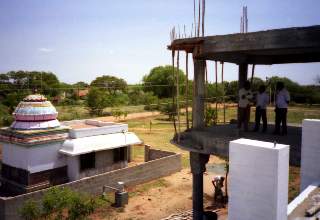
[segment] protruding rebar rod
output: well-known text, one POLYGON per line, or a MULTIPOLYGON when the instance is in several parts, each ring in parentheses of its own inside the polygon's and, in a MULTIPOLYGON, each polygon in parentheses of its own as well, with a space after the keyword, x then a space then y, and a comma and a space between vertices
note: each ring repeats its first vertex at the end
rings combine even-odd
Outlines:
POLYGON ((188 72, 188 68, 189 70, 188 66, 189 62, 188 61, 188 52, 186 52, 186 98, 185 96, 186 100, 186 117, 187 129, 190 129, 189 124, 189 110, 188 112, 189 104, 189 97, 188 95, 189 91, 189 87, 188 72))
POLYGON ((177 98, 176 103, 177 103, 176 105, 177 111, 178 127, 177 139, 177 143, 180 143, 181 124, 180 121, 180 113, 179 96, 179 50, 177 53, 177 66, 176 83, 176 100, 177 98))

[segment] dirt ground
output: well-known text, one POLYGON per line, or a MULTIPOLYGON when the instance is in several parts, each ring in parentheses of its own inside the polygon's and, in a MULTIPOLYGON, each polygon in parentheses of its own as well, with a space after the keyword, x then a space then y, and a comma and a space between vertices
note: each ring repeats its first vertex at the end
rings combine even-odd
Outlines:
MULTIPOLYGON (((190 169, 183 169, 183 170, 170 176, 128 189, 130 194, 129 203, 124 209, 118 209, 110 207, 102 207, 98 210, 95 213, 91 218, 93 219, 118 220, 155 220, 165 218, 172 214, 193 209, 192 208, 192 177, 190 169)), ((217 206, 213 204, 213 187, 211 183, 212 177, 218 175, 209 170, 204 176, 204 207, 208 210, 216 210, 217 206)), ((216 164, 221 164, 225 161, 213 156, 210 160, 209 165, 216 164)), ((219 208, 219 213, 222 217, 218 219, 224 219, 226 212, 226 208, 219 208)))

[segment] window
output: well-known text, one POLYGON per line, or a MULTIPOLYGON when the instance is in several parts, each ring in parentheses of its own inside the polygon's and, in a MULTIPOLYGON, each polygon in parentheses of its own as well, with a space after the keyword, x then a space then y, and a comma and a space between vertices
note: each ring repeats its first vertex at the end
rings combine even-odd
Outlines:
POLYGON ((90 153, 81 155, 80 156, 80 170, 83 171, 83 170, 95 168, 95 152, 90 153))
POLYGON ((126 152, 125 154, 125 152, 127 148, 126 147, 123 147, 119 148, 113 149, 113 155, 115 164, 117 162, 118 162, 126 160, 125 159, 126 152))

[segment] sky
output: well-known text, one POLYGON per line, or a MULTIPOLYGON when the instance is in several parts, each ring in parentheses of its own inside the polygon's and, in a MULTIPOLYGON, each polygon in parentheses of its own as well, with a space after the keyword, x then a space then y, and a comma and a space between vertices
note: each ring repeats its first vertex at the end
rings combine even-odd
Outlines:
MULTIPOLYGON (((0 74, 13 70, 25 70, 50 71, 55 73, 61 82, 74 83, 80 81, 90 82, 98 76, 105 75, 112 75, 123 78, 129 83, 139 83, 144 75, 148 74, 153 67, 171 63, 171 52, 166 49, 170 41, 169 33, 171 28, 186 25, 186 30, 190 32, 193 19, 193 0, 89 0, 0 0, 0 74)), ((320 25, 320 0, 206 0, 206 35, 227 34, 239 32, 241 11, 244 5, 248 6, 249 31, 255 31, 288 27, 320 25)), ((262 78, 273 76, 285 76, 302 84, 313 84, 317 75, 320 75, 320 63, 305 64, 276 65, 268 66, 256 66, 256 75, 262 78)), ((237 80, 237 66, 232 64, 225 64, 225 80, 237 80)), ((209 62, 209 80, 214 81, 213 62, 209 62)), ((182 57, 181 66, 185 65, 182 57)))

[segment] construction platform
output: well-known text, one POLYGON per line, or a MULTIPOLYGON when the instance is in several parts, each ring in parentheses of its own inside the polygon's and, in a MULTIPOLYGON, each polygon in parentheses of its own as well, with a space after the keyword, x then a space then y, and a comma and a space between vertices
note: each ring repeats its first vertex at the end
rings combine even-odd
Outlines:
POLYGON ((297 125, 292 125, 288 126, 288 134, 284 136, 278 135, 273 134, 274 129, 274 125, 268 125, 268 131, 265 133, 248 131, 250 132, 239 131, 236 124, 227 124, 223 125, 216 125, 209 127, 184 132, 180 134, 180 141, 178 144, 176 138, 172 140, 175 145, 184 150, 194 152, 200 153, 220 156, 224 157, 228 157, 229 149, 229 142, 240 138, 244 138, 263 141, 272 142, 288 145, 290 146, 290 164, 296 166, 300 166, 301 154, 301 139, 302 131, 301 126, 297 125))

